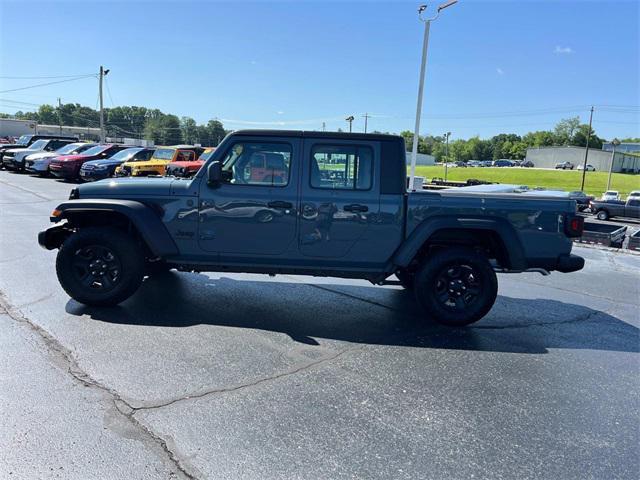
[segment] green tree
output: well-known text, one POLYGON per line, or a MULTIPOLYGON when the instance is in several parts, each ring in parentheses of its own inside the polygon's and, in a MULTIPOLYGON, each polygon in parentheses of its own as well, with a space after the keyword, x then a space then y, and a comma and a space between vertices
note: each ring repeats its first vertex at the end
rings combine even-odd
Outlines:
MULTIPOLYGON (((585 147, 587 143, 587 137, 589 133, 589 126, 586 124, 581 124, 577 129, 571 141, 571 145, 576 146, 585 147)), ((595 132, 592 128, 589 140, 589 147, 596 149, 601 149, 603 142, 595 133, 595 132)))
POLYGON ((180 121, 180 125, 183 139, 185 143, 192 144, 199 143, 198 135, 198 131, 196 121, 192 118, 183 116, 180 121))
POLYGON ((555 140, 556 144, 561 145, 571 145, 574 137, 580 125, 580 120, 579 116, 566 119, 563 119, 555 126, 554 131, 555 140))

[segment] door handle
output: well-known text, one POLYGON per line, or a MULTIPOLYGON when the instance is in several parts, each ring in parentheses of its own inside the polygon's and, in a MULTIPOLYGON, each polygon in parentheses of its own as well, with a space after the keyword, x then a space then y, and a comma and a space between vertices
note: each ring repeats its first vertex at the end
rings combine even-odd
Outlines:
POLYGON ((293 208, 293 204, 291 202, 281 201, 273 201, 267 203, 267 207, 269 208, 280 209, 289 209, 293 208))
POLYGON ((348 204, 343 207, 344 212, 345 211, 352 212, 367 212, 368 210, 368 206, 359 204, 348 204))

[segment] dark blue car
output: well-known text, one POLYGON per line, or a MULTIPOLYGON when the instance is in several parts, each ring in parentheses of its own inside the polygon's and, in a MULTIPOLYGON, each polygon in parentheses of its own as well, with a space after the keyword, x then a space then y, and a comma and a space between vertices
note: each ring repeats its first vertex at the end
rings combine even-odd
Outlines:
POLYGON ((80 170, 80 177, 85 181, 95 181, 113 176, 115 169, 124 162, 137 161, 145 161, 150 159, 155 149, 156 148, 134 147, 121 150, 109 158, 89 161, 84 163, 80 170))

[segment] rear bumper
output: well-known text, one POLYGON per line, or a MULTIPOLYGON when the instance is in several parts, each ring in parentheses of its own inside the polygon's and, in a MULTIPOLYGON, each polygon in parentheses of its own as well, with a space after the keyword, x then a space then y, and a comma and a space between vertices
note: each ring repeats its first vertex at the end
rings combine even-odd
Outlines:
POLYGON ((554 269, 564 273, 568 273, 577 271, 581 270, 584 266, 585 262, 584 258, 577 255, 571 254, 565 254, 558 257, 557 267, 554 269))
POLYGON ((551 258, 544 258, 528 259, 526 269, 517 271, 528 271, 543 270, 548 272, 555 271, 566 273, 574 272, 580 270, 584 267, 585 259, 577 255, 566 253, 568 254, 562 254, 557 257, 551 258))

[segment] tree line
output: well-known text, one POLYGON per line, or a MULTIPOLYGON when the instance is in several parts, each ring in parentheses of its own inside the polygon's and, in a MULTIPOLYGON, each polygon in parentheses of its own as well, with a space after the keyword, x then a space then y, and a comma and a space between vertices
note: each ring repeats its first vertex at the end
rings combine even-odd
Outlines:
MULTIPOLYGON (((569 146, 586 147, 589 130, 589 125, 581 124, 579 116, 560 120, 553 130, 543 130, 531 132, 523 135, 501 133, 488 139, 482 139, 476 136, 466 140, 460 139, 448 142, 448 156, 445 136, 424 135, 419 137, 418 152, 435 156, 437 162, 445 161, 493 160, 502 159, 525 159, 527 148, 536 147, 561 146, 569 146)), ((604 141, 592 129, 589 138, 589 148, 601 149, 604 141)), ((413 143, 413 133, 409 131, 401 132, 409 149, 413 143)), ((638 139, 623 139, 631 142, 638 139)))
MULTIPOLYGON (((206 146, 217 146, 227 133, 220 121, 213 119, 204 124, 198 125, 193 118, 184 116, 180 118, 172 114, 167 114, 158 109, 134 106, 120 106, 105 109, 105 128, 107 136, 116 137, 142 138, 153 141, 157 145, 193 144, 197 143, 206 146)), ((19 119, 36 121, 41 124, 55 125, 59 124, 63 125, 94 128, 99 127, 99 111, 76 103, 67 103, 56 107, 46 104, 40 106, 37 111, 31 112, 18 111, 13 117, 19 119)), ((5 114, 0 114, 0 117, 10 117, 5 114)))
MULTIPOLYGON (((580 122, 578 116, 560 120, 553 130, 545 130, 530 132, 522 136, 511 133, 502 133, 487 139, 482 139, 478 136, 450 141, 447 148, 445 136, 424 135, 419 137, 418 152, 435 156, 437 162, 446 161, 491 160, 504 159, 525 159, 527 147, 568 146, 586 147, 589 126, 580 122)), ((228 132, 220 121, 213 119, 204 124, 198 124, 193 118, 164 113, 158 109, 134 106, 120 106, 105 109, 105 128, 108 136, 142 138, 153 141, 156 145, 173 145, 183 143, 192 144, 196 143, 206 146, 217 146, 228 132)), ((20 119, 32 120, 42 124, 58 124, 85 127, 99 127, 99 111, 76 103, 69 103, 56 107, 47 104, 41 105, 36 112, 26 112, 18 111, 13 117, 20 119)), ((590 148, 601 149, 603 141, 592 128, 589 143, 590 148)), ((409 131, 403 131, 399 134, 404 137, 408 150, 412 147, 413 133, 409 131)), ((628 138, 621 141, 640 142, 640 139, 628 138)), ((0 113, 0 118, 10 116, 0 113)))

